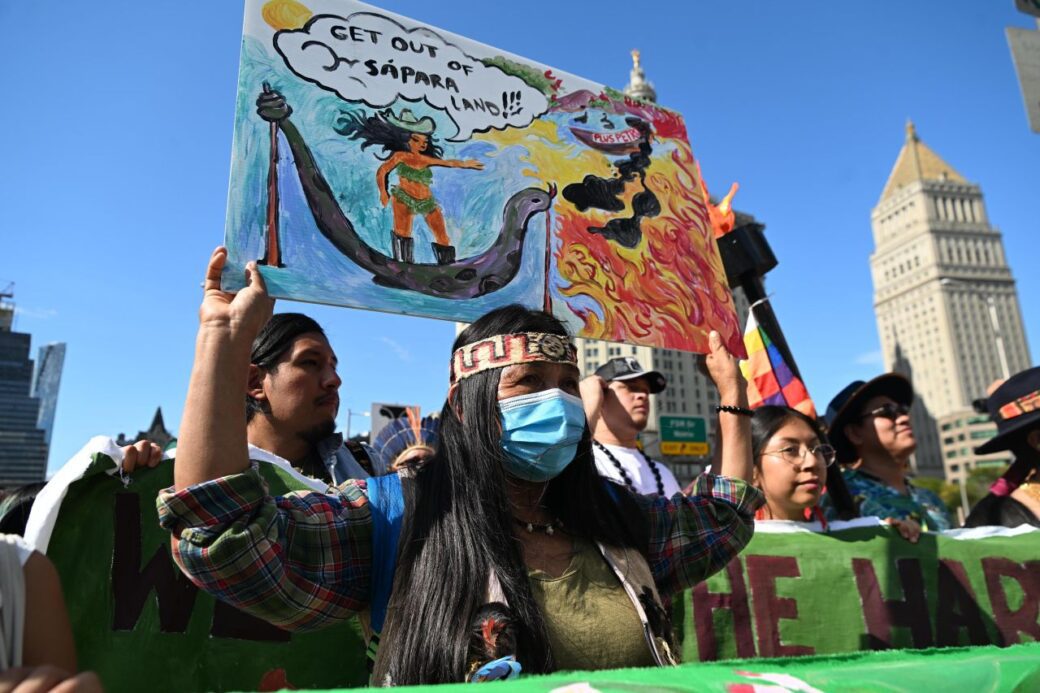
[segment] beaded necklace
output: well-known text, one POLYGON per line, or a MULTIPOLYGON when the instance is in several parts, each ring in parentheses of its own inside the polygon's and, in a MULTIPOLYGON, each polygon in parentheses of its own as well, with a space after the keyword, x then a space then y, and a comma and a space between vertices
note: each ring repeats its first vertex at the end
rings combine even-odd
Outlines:
MULTIPOLYGON (((639 493, 635 487, 628 473, 621 464, 619 460, 602 444, 598 441, 593 440, 594 445, 605 454, 615 467, 621 476, 626 486, 634 493, 639 493)), ((653 460, 649 458, 639 449, 634 448, 647 464, 655 479, 657 486, 657 494, 664 497, 665 493, 663 481, 657 465, 653 460)))

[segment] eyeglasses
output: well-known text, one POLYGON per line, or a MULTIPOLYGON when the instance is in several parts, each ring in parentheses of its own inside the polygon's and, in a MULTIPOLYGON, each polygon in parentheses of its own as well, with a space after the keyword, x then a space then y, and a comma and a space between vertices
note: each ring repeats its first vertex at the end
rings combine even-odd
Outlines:
POLYGON ((879 417, 889 419, 894 421, 901 416, 908 415, 911 409, 910 405, 905 404, 887 403, 883 405, 863 414, 859 418, 861 419, 869 417, 879 417))
POLYGON ((827 467, 831 466, 835 462, 836 456, 836 449, 832 446, 828 444, 820 444, 812 448, 792 446, 772 451, 766 451, 761 453, 763 456, 768 455, 776 456, 781 458, 786 462, 793 465, 804 463, 806 454, 810 454, 827 467))

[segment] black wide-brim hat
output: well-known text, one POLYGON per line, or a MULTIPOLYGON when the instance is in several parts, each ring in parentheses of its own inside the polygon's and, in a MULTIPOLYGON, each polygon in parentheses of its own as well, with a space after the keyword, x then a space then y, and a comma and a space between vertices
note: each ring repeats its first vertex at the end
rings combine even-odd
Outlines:
POLYGON ((914 397, 912 383, 904 376, 897 373, 887 373, 868 381, 857 380, 842 389, 831 401, 828 405, 825 417, 828 429, 828 438, 837 451, 837 460, 843 463, 855 461, 856 457, 855 448, 845 435, 844 430, 845 425, 856 422, 862 404, 875 396, 886 395, 896 402, 908 406, 912 405, 914 397))
POLYGON ((987 400, 987 407, 990 417, 997 425, 998 435, 975 449, 975 454, 985 454, 1010 449, 1010 445, 1023 433, 1033 428, 1040 430, 1040 366, 1016 373, 992 393, 987 400))

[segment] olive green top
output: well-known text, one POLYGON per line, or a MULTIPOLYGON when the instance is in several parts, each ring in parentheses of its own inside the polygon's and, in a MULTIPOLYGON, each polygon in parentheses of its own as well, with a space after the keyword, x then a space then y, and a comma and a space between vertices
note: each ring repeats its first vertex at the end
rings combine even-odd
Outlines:
POLYGON ((433 172, 429 167, 423 168, 415 168, 403 163, 399 163, 394 169, 398 174, 400 178, 429 186, 432 182, 433 178, 433 172))
POLYGON ((540 570, 530 571, 529 576, 533 595, 546 621, 550 644, 558 670, 590 670, 627 667, 655 666, 654 660, 645 637, 642 624, 624 588, 596 547, 590 543, 576 543, 574 556, 562 575, 555 578, 540 570))

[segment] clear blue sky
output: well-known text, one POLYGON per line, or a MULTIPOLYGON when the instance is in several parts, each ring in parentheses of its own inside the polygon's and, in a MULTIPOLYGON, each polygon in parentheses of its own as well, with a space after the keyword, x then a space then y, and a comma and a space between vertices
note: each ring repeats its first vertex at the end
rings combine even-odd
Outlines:
MULTIPOLYGON (((868 261, 873 245, 868 217, 902 144, 905 120, 912 117, 923 140, 967 178, 982 185, 992 222, 1001 229, 1018 287, 1034 363, 1040 346, 1040 277, 1035 271, 1040 195, 1037 190, 1040 136, 1030 133, 1004 33, 1006 26, 1036 27, 1032 19, 1013 10, 1013 1, 838 2, 558 2, 492 3, 385 1, 383 7, 605 84, 623 86, 630 67, 629 49, 638 48, 662 103, 684 112, 695 151, 712 190, 723 193, 734 179, 742 186, 735 205, 762 220, 781 265, 767 278, 774 305, 815 400, 823 404, 851 378, 869 376, 881 370, 868 261)), ((4 160, 0 170, 0 285, 16 281, 17 330, 33 333, 34 345, 63 340, 69 345, 52 446, 52 470, 95 434, 133 433, 147 426, 157 405, 177 428, 191 362, 201 273, 210 250, 222 240, 242 11, 236 0, 199 3, 117 0, 93 3, 0 1, 0 62, 4 67, 0 131, 4 160)), ((281 310, 303 309, 325 324, 342 363, 344 410, 367 411, 373 400, 418 403, 426 410, 440 406, 446 387, 448 349, 454 334, 452 323, 281 303, 281 310)))

